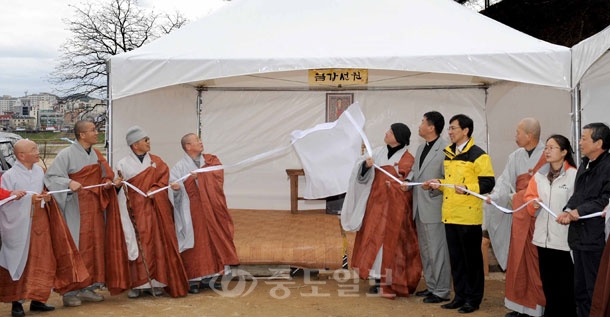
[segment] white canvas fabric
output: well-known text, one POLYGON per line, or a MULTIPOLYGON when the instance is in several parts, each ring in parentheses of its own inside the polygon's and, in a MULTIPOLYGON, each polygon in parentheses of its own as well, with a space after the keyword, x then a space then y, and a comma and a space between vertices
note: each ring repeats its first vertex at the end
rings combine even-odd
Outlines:
MULTIPOLYGON (((297 130, 292 133, 293 139, 298 139, 293 145, 305 172, 306 184, 303 195, 307 199, 323 198, 340 194, 347 192, 348 183, 353 166, 360 156, 362 140, 353 123, 347 117, 344 113, 334 122, 319 124, 308 130, 297 130)), ((364 127, 365 119, 359 103, 354 103, 346 110, 360 129, 364 127)))
POLYGON ((199 85, 202 81, 237 76, 322 68, 358 68, 466 75, 528 83, 569 89, 570 85, 570 48, 547 43, 524 34, 449 0, 377 0, 321 0, 299 1, 267 0, 235 0, 207 16, 136 50, 112 57, 110 75, 111 99, 117 99, 155 89, 180 84, 199 85))

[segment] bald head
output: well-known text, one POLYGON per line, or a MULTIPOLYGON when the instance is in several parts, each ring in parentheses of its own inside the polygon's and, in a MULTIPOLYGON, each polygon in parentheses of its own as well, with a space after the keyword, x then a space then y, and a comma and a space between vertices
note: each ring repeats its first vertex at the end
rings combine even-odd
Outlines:
POLYGON ((522 126, 525 133, 532 134, 532 136, 536 139, 536 143, 538 143, 540 136, 541 130, 539 121, 534 118, 528 117, 529 118, 525 118, 520 121, 520 125, 522 126))
POLYGON ((39 161, 39 154, 38 147, 36 143, 30 140, 23 139, 18 141, 14 145, 14 151, 17 158, 23 165, 30 169, 31 169, 32 165, 39 161))
POLYGON ((186 154, 190 157, 194 159, 200 158, 198 157, 203 154, 204 147, 202 142, 200 138, 196 134, 192 133, 188 133, 182 137, 181 142, 182 147, 186 154))
POLYGON ((533 118, 528 117, 521 120, 517 127, 516 142, 519 147, 522 147, 529 151, 535 148, 539 142, 541 130, 540 126, 539 121, 533 118))

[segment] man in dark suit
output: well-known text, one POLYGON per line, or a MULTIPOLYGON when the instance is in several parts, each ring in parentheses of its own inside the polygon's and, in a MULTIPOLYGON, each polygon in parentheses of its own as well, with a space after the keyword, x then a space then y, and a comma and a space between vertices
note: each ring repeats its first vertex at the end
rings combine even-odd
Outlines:
MULTIPOLYGON (((438 190, 427 191, 418 186, 413 186, 413 215, 416 225, 422 263, 427 289, 414 293, 418 296, 424 297, 424 303, 438 303, 449 300, 451 287, 451 274, 447 244, 444 225, 441 220, 442 202, 442 192, 438 190)), ((443 178, 443 164, 444 156, 443 149, 447 146, 447 142, 440 137, 445 124, 444 117, 438 112, 432 111, 424 114, 419 129, 419 135, 426 141, 417 148, 415 163, 408 179, 413 182, 423 182, 430 179, 443 178)), ((403 190, 406 190, 406 186, 402 186, 403 190)))

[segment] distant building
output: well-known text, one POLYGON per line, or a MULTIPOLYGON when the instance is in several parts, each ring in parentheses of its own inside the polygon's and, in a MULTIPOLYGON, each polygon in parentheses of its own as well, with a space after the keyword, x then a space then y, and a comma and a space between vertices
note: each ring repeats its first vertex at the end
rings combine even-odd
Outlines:
POLYGON ((10 121, 12 118, 12 114, 0 114, 0 126, 3 131, 5 131, 9 129, 10 125, 10 121))
POLYGON ((64 116, 62 113, 51 110, 39 110, 37 118, 37 126, 40 131, 52 131, 61 130, 64 124, 64 116))
POLYGON ((85 96, 75 99, 66 98, 62 99, 54 95, 47 93, 43 93, 28 95, 16 98, 6 95, 0 97, 0 114, 7 115, 0 118, 0 126, 12 130, 16 129, 23 130, 48 131, 57 130, 67 130, 71 129, 77 120, 89 120, 97 123, 105 121, 107 111, 106 100, 96 99, 85 96))
POLYGON ((10 96, 5 95, 1 98, 0 99, 0 113, 5 114, 3 113, 12 112, 13 107, 16 102, 18 99, 17 98, 13 98, 10 96))
POLYGON ((30 101, 30 105, 33 106, 40 106, 42 102, 43 103, 51 106, 52 107, 58 103, 58 97, 54 95, 47 93, 41 93, 37 94, 34 94, 23 97, 22 98, 22 99, 26 99, 30 101))
POLYGON ((27 116, 18 115, 14 115, 13 118, 10 119, 9 124, 10 129, 14 131, 34 131, 36 128, 36 118, 27 116))

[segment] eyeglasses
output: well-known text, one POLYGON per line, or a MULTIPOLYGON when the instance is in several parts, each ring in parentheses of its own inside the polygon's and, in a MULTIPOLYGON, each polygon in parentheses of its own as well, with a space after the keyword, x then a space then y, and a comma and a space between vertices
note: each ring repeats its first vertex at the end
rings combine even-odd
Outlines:
POLYGON ((560 149, 558 150, 562 149, 560 147, 548 146, 544 148, 544 151, 552 151, 556 149, 560 149))
POLYGON ((457 130, 462 128, 458 126, 449 126, 448 129, 448 131, 452 131, 457 130))

